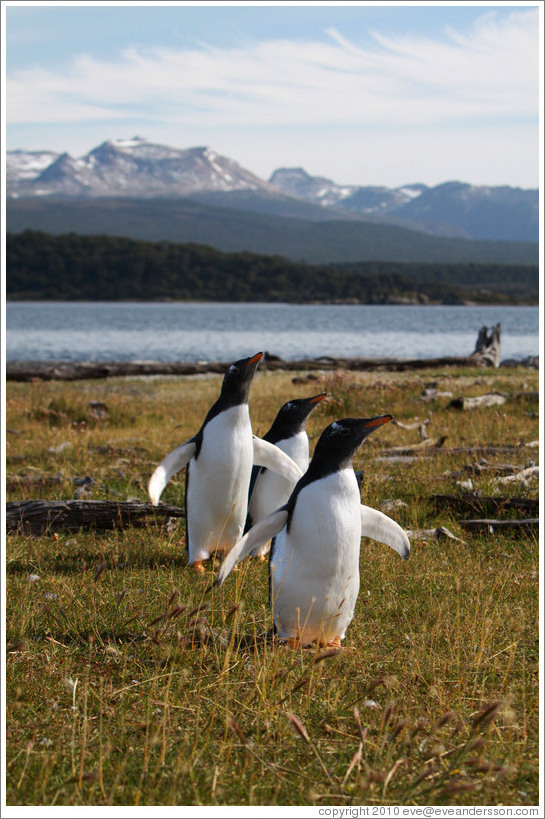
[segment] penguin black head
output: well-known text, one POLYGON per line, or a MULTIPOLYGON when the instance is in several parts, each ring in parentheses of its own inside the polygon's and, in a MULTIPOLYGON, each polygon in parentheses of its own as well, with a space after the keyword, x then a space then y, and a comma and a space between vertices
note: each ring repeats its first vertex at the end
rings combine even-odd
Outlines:
POLYGON ((221 398, 229 400, 230 402, 243 403, 247 401, 250 387, 253 378, 259 362, 263 358, 263 353, 259 352, 253 356, 236 361, 230 366, 225 375, 223 380, 221 392, 221 398))
POLYGON ((307 398, 293 399, 284 404, 280 409, 268 433, 264 436, 265 440, 274 443, 288 438, 302 431, 309 416, 312 411, 317 405, 321 401, 327 396, 327 393, 323 393, 307 398))
POLYGON ((345 418, 334 422, 325 429, 317 442, 312 462, 328 464, 330 468, 343 468, 351 464, 353 456, 369 434, 379 427, 393 419, 392 415, 388 414, 372 418, 364 419, 345 418))

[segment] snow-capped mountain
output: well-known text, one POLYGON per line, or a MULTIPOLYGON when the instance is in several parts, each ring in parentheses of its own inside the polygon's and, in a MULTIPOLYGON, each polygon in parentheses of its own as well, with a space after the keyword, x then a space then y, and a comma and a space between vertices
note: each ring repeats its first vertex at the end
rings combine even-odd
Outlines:
POLYGON ((401 209, 389 211, 391 216, 402 213, 403 217, 430 225, 440 224, 460 227, 470 238, 498 239, 514 241, 528 241, 537 242, 539 238, 539 190, 526 190, 504 186, 473 186, 469 184, 454 181, 445 183, 423 190, 420 196, 411 200, 401 209))
POLYGON ((310 175, 301 168, 282 168, 275 170, 269 181, 286 194, 299 197, 326 208, 333 206, 369 218, 378 218, 382 221, 416 225, 445 235, 462 236, 469 238, 538 241, 538 224, 539 206, 538 191, 507 187, 474 186, 455 181, 431 187, 421 184, 412 184, 392 189, 381 187, 343 186, 323 177, 310 175))
POLYGON ((186 196, 197 191, 268 190, 271 186, 233 161, 219 155, 207 147, 180 149, 155 144, 144 139, 137 137, 132 139, 107 141, 80 158, 73 158, 68 154, 52 155, 52 161, 45 163, 38 173, 31 176, 17 171, 33 164, 36 168, 38 153, 10 152, 18 156, 18 165, 12 160, 12 172, 7 191, 10 197, 47 196, 58 195, 76 197, 128 196, 145 198, 162 196, 173 197, 186 196))
POLYGON ((392 189, 384 187, 364 187, 353 185, 339 185, 324 177, 310 175, 302 168, 280 168, 273 173, 269 181, 286 194, 303 199, 324 207, 339 207, 363 214, 378 215, 403 206, 425 190, 427 186, 419 184, 392 189))
POLYGON ((311 221, 360 220, 391 224, 438 235, 469 238, 537 242, 539 236, 538 213, 538 191, 503 187, 474 186, 459 182, 447 182, 431 188, 423 184, 410 184, 395 188, 374 186, 340 185, 324 177, 310 175, 302 168, 280 168, 266 181, 207 147, 180 149, 153 143, 139 137, 106 141, 81 158, 49 151, 7 151, 6 172, 8 200, 38 197, 67 197, 85 199, 100 197, 163 198, 196 198, 211 206, 311 221))

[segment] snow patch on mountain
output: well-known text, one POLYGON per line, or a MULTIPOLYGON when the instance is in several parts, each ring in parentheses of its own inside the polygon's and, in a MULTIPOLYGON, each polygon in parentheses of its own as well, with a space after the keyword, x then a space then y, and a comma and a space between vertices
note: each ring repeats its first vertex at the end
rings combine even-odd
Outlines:
POLYGON ((153 143, 138 136, 131 139, 117 139, 104 142, 83 157, 75 158, 66 153, 43 156, 40 163, 28 153, 20 152, 21 156, 13 158, 7 196, 57 195, 86 197, 99 196, 171 197, 188 195, 200 191, 270 190, 271 186, 232 161, 205 147, 178 149, 153 143), (32 173, 28 170, 31 166, 36 170, 32 173))
POLYGON ((30 180, 34 179, 58 157, 57 153, 50 151, 30 151, 16 150, 6 152, 6 182, 9 184, 22 180, 30 180))

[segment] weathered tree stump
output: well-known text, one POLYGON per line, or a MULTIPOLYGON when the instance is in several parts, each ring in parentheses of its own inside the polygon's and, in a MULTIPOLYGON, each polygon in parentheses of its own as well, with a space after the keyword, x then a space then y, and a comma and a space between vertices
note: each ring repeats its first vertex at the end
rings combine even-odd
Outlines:
POLYGON ((6 507, 6 531, 28 534, 37 534, 60 530, 77 531, 81 529, 94 529, 100 531, 145 524, 149 520, 154 519, 161 522, 169 518, 185 518, 185 512, 183 508, 161 504, 156 507, 146 503, 134 501, 117 502, 111 501, 74 500, 66 501, 26 500, 7 502, 6 507))
POLYGON ((499 361, 501 342, 501 324, 499 323, 491 328, 484 326, 480 329, 475 349, 470 357, 481 366, 486 366, 499 367, 499 361))

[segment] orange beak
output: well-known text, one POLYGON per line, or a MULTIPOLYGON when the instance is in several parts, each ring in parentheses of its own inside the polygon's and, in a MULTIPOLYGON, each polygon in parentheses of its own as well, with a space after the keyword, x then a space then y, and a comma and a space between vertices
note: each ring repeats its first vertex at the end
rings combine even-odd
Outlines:
POLYGON ((261 360, 263 356, 263 352, 259 352, 249 359, 246 366, 248 366, 261 360))
POLYGON ((388 414, 386 415, 380 416, 372 419, 368 421, 364 428, 377 427, 389 422, 389 421, 393 420, 393 416, 388 414))

